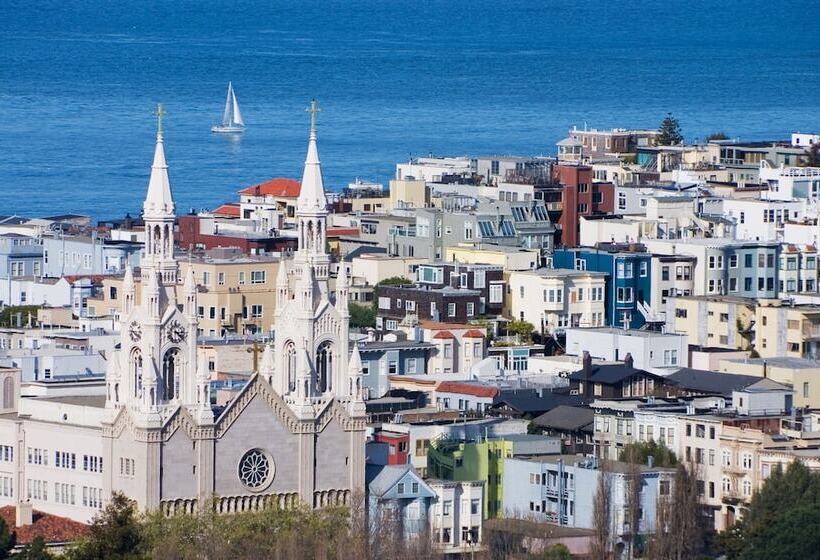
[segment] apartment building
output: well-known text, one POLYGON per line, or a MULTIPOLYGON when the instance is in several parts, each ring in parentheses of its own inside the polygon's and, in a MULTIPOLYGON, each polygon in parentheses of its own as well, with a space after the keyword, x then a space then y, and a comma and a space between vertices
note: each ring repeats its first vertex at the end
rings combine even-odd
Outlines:
MULTIPOLYGON (((422 320, 443 321, 455 323, 466 323, 484 316, 481 291, 448 287, 435 289, 424 285, 385 285, 378 287, 376 328, 380 330, 396 330, 407 315, 412 315, 422 320)), ((498 285, 502 293, 497 293, 491 290, 490 297, 487 303, 497 304, 503 302, 503 286, 498 285)))
POLYGON ((438 289, 448 286, 454 288, 475 290, 480 292, 481 303, 479 313, 491 315, 498 315, 502 313, 504 306, 504 294, 505 290, 504 269, 500 266, 480 264, 462 264, 458 262, 435 261, 421 264, 417 267, 416 281, 420 285, 438 289), (502 294, 499 302, 498 292, 502 294))
POLYGON ((818 257, 816 245, 806 245, 784 244, 780 255, 778 288, 780 297, 787 297, 800 294, 816 294, 818 290, 818 269, 817 265, 818 257))
POLYGON ((43 251, 42 240, 35 237, 30 237, 14 233, 1 233, 0 238, 0 278, 43 277, 43 251))
POLYGON ((643 251, 641 246, 629 246, 614 244, 599 244, 596 248, 588 247, 555 249, 553 256, 553 267, 606 273, 605 296, 607 326, 630 328, 640 328, 653 313, 646 308, 652 292, 650 269, 652 255, 643 251))
POLYGON ((509 273, 509 310, 512 317, 529 322, 543 333, 553 334, 569 327, 591 327, 604 325, 606 313, 606 274, 602 272, 568 269, 561 268, 509 273))
POLYGON ((680 296, 669 298, 666 315, 667 331, 686 335, 689 344, 695 346, 747 350, 751 349, 754 336, 752 328, 756 320, 755 315, 756 301, 753 299, 728 296, 680 296))
POLYGON ((446 260, 464 263, 484 264, 501 266, 504 271, 512 271, 533 270, 537 268, 542 259, 540 251, 517 247, 511 247, 496 245, 475 245, 466 244, 446 248, 446 260))
POLYGON ((632 357, 634 367, 659 374, 672 373, 677 369, 688 365, 688 350, 687 337, 679 334, 630 329, 619 329, 611 327, 599 327, 595 328, 567 328, 565 348, 568 354, 579 356, 585 351, 589 353, 593 359, 599 359, 609 361, 620 361, 628 354, 632 357))
POLYGON ((560 185, 560 217, 557 223, 560 239, 560 245, 567 247, 573 247, 578 246, 580 233, 580 217, 612 213, 614 209, 614 187, 612 183, 594 182, 592 167, 581 165, 556 165, 553 169, 553 177, 560 185))
POLYGON ((791 305, 780 300, 760 301, 755 310, 755 348, 761 358, 782 357, 806 358, 815 360, 820 359, 820 306, 812 305, 791 305))
POLYGON ((805 200, 769 200, 728 198, 721 200, 722 214, 731 218, 735 221, 735 238, 743 240, 772 241, 782 241, 784 224, 790 221, 798 222, 804 220, 806 207, 805 200))

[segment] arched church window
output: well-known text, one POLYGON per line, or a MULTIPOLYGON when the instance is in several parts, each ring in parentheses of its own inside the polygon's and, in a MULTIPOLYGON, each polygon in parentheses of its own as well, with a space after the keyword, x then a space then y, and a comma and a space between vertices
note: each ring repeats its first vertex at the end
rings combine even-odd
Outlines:
POLYGON ((14 380, 10 377, 6 377, 3 382, 3 400, 2 407, 5 409, 14 407, 14 380))
POLYGON ((285 345, 284 357, 285 361, 285 373, 288 385, 288 391, 291 392, 295 391, 296 387, 296 352, 295 345, 292 341, 288 341, 285 345))
POLYGON ((140 397, 142 392, 142 384, 143 362, 141 352, 138 348, 134 348, 131 354, 130 362, 134 397, 140 397))
POLYGON ((332 390, 333 358, 333 344, 329 341, 325 341, 319 347, 316 356, 317 386, 319 392, 323 393, 332 390))
POLYGON ((308 221, 307 226, 307 231, 305 237, 306 245, 306 249, 311 250, 314 245, 314 230, 312 221, 308 221))
POLYGON ((164 241, 165 239, 164 253, 167 255, 172 255, 173 253, 172 248, 172 244, 169 225, 168 227, 167 223, 164 227, 164 241))
POLYGON ((154 231, 153 250, 154 254, 158 254, 162 246, 161 229, 159 225, 154 226, 154 231))
POLYGON ((172 348, 166 352, 163 358, 162 375, 162 395, 165 400, 172 400, 179 397, 179 378, 181 373, 180 360, 180 352, 178 348, 172 348))

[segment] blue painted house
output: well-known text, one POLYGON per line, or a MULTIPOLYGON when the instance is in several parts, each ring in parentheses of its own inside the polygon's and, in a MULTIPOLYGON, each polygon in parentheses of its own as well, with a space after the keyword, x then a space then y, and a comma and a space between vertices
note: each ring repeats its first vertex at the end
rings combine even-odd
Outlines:
POLYGON ((389 377, 393 375, 426 375, 428 360, 435 347, 432 343, 410 340, 397 341, 369 341, 360 343, 359 348, 363 371, 363 386, 368 392, 368 398, 373 399, 383 397, 390 388, 389 377))
POLYGON ((651 299, 651 253, 626 250, 628 246, 618 245, 606 245, 599 248, 587 247, 556 249, 553 254, 553 267, 602 272, 606 273, 606 321, 609 326, 621 328, 640 328, 647 321, 637 305, 648 304, 651 299))
POLYGON ((429 529, 430 510, 437 497, 436 493, 419 475, 411 465, 388 465, 378 468, 369 467, 368 475, 368 518, 372 529, 377 531, 386 527, 395 527, 406 541, 422 535, 429 529))

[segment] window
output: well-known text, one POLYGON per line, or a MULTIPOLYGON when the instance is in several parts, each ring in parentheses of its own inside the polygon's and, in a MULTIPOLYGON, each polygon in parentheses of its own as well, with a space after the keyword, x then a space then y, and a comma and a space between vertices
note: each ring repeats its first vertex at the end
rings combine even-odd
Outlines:
POLYGON ((83 470, 90 472, 102 472, 103 458, 98 456, 83 455, 83 470))
POLYGON ((259 319, 262 318, 263 314, 263 305, 259 304, 253 304, 251 307, 251 317, 255 319, 259 319))
POLYGON ((266 271, 251 271, 251 284, 262 284, 266 282, 266 271))
POLYGON ((503 284, 499 283, 491 283, 489 291, 489 303, 503 303, 503 284))
POLYGON ((751 470, 752 468, 752 454, 748 453, 744 453, 742 456, 742 465, 743 469, 747 470, 751 470))
MULTIPOLYGON (((449 516, 451 512, 452 505, 452 501, 450 500, 445 500, 442 505, 442 515, 445 516, 449 516)), ((444 542, 449 542, 449 537, 448 539, 444 542)), ((445 531, 449 531, 446 528, 445 531)))
POLYGON ((415 374, 416 372, 416 366, 417 362, 416 358, 408 358, 406 364, 406 370, 408 374, 415 374))
POLYGON ((405 492, 405 485, 403 482, 399 482, 397 486, 397 493, 400 494, 404 494, 405 492))
POLYGON ((205 270, 202 274, 202 284, 205 286, 209 286, 211 282, 211 273, 206 271, 205 270))
POLYGON ((9 462, 13 461, 14 451, 14 447, 7 445, 0 445, 0 461, 4 461, 9 462))
POLYGON ((640 272, 641 273, 639 273, 641 277, 646 277, 648 274, 648 263, 645 261, 641 261, 639 264, 640 272))
POLYGON ((396 375, 398 372, 398 362, 394 360, 390 360, 388 363, 388 374, 391 375, 396 375))
POLYGON ((55 451, 55 467, 67 469, 76 469, 76 454, 67 452, 55 451))
POLYGON ((474 316, 474 312, 475 304, 469 301, 466 305, 467 312, 467 316, 470 317, 474 316))
POLYGON ((245 285, 246 281, 246 275, 245 271, 239 271, 238 278, 238 284, 241 285, 245 285))
POLYGON ((663 266, 661 270, 661 277, 662 281, 669 281, 670 275, 670 267, 668 266, 663 266))
POLYGON ((617 290, 617 303, 633 303, 633 289, 630 287, 618 287, 617 290))
POLYGON ((448 317, 455 317, 456 315, 456 304, 454 303, 448 303, 447 305, 448 313, 448 317))
POLYGON ((223 272, 219 272, 217 276, 218 280, 218 285, 224 285, 225 283, 225 273, 223 272))

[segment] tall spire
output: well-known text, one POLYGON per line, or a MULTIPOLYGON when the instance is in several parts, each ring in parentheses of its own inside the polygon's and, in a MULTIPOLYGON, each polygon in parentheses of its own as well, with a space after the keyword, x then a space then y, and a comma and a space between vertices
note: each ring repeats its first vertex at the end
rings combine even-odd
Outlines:
POLYGON ((166 160, 164 152, 164 142, 162 126, 162 120, 165 114, 162 104, 158 104, 155 113, 157 117, 157 130, 155 151, 147 194, 144 204, 144 215, 148 216, 167 215, 174 214, 175 207, 171 191, 166 160))
POLYGON ((317 101, 313 98, 310 107, 305 110, 311 114, 311 124, 309 142, 299 197, 297 203, 297 210, 302 211, 325 211, 327 202, 323 184, 323 180, 317 145, 317 132, 316 123, 319 110, 317 101))

